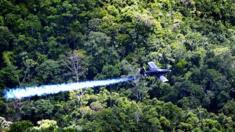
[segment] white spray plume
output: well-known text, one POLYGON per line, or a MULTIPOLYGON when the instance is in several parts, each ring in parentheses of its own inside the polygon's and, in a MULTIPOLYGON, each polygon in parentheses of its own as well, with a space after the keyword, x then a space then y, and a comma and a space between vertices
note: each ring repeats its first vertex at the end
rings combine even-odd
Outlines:
POLYGON ((89 88, 93 87, 104 86, 118 83, 123 82, 130 81, 134 79, 133 77, 127 77, 123 78, 111 79, 105 80, 89 81, 73 83, 61 84, 50 85, 34 86, 30 87, 20 88, 11 89, 6 91, 4 97, 7 99, 21 99, 26 97, 39 96, 50 94, 55 94, 61 92, 77 90, 85 88, 89 88))

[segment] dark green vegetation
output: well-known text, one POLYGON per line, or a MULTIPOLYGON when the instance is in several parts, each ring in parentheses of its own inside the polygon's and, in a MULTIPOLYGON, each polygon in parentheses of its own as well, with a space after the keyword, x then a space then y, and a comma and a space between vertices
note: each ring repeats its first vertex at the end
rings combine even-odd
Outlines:
POLYGON ((233 0, 124 0, 0 0, 0 89, 2 96, 4 87, 12 88, 19 86, 24 86, 67 82, 118 77, 122 75, 132 75, 136 73, 138 68, 152 60, 156 61, 159 66, 172 68, 172 72, 168 75, 169 83, 163 84, 151 77, 131 83, 112 86, 93 90, 65 93, 28 99, 7 101, 2 98, 0 100, 0 115, 8 121, 14 122, 10 127, 1 129, 7 131, 35 131, 39 132, 64 131, 158 131, 233 131, 235 127, 235 22, 235 4, 233 0), (76 67, 71 64, 78 63, 76 67))

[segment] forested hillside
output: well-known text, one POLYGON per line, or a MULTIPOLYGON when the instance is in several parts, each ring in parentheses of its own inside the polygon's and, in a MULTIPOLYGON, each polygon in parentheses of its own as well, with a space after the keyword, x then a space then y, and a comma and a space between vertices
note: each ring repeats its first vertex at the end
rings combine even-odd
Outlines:
POLYGON ((234 0, 0 0, 0 126, 0 131, 19 132, 43 132, 108 131, 229 131, 235 131, 235 4, 234 0), (8 100, 4 98, 4 90, 19 87, 73 82, 80 81, 116 78, 123 76, 134 76, 138 74, 138 68, 145 67, 148 61, 154 61, 159 67, 169 68, 173 71, 167 75, 169 82, 163 83, 153 77, 142 78, 131 82, 98 88, 90 88, 85 90, 61 93, 54 95, 8 100), (79 65, 75 68, 70 66, 74 61, 73 57, 79 65))

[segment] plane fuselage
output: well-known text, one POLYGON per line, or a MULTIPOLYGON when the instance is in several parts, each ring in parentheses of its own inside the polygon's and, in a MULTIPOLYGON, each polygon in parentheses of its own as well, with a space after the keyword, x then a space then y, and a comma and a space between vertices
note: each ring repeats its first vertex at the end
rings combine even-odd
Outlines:
POLYGON ((159 71, 155 70, 157 71, 145 71, 145 75, 150 76, 158 76, 158 77, 167 73, 171 71, 167 69, 160 69, 159 71))
POLYGON ((153 76, 157 77, 160 81, 165 82, 169 80, 163 75, 169 72, 170 72, 172 71, 168 69, 164 69, 158 68, 154 62, 148 62, 148 66, 149 65, 147 72, 144 67, 140 69, 140 74, 144 76, 153 76))

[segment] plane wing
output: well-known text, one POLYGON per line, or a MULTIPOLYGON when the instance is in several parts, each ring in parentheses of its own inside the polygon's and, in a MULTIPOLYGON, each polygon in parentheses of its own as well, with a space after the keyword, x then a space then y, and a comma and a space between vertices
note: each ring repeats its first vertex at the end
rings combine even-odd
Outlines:
POLYGON ((168 80, 165 76, 161 75, 159 78, 159 80, 161 80, 163 82, 167 82, 168 80))
POLYGON ((151 61, 152 62, 148 62, 149 68, 151 70, 158 70, 159 69, 155 64, 155 63, 151 61))

